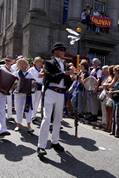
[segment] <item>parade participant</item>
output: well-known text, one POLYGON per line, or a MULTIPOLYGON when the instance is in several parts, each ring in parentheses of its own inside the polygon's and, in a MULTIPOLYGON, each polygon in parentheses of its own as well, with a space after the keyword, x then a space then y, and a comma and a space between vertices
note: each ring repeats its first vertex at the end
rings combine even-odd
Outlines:
POLYGON ((8 58, 4 59, 6 60, 6 64, 4 65, 0 68, 0 137, 4 137, 5 136, 10 135, 10 133, 7 128, 6 123, 6 114, 5 110, 7 95, 13 83, 16 79, 11 73, 8 69, 7 71, 7 67, 11 65, 12 61, 10 57, 8 62, 7 59, 8 61, 8 58), (5 65, 8 64, 7 66, 5 65))
POLYGON ((70 75, 72 72, 71 70, 67 71, 65 71, 64 61, 63 60, 66 48, 65 47, 62 43, 59 42, 58 44, 58 42, 53 46, 52 51, 53 56, 51 60, 46 61, 45 63, 44 72, 45 70, 44 81, 44 94, 43 101, 44 99, 43 112, 43 119, 41 124, 39 137, 38 142, 38 146, 37 150, 38 156, 46 155, 47 153, 45 149, 47 144, 49 130, 51 119, 52 111, 54 112, 53 117, 54 115, 53 125, 52 138, 52 142, 51 147, 55 150, 63 153, 64 149, 59 143, 59 136, 61 123, 63 110, 64 102, 64 94, 67 89, 70 85, 71 84, 71 80, 70 75))
POLYGON ((17 56, 12 66, 11 67, 12 72, 16 72, 18 70, 17 65, 17 60, 18 60, 25 57, 21 56, 23 55, 18 55, 20 56, 17 56))
POLYGON ((0 137, 6 136, 11 134, 10 133, 7 129, 6 122, 6 120, 5 113, 6 115, 5 111, 6 99, 6 95, 4 95, 4 94, 0 92, 0 137))
MULTIPOLYGON (((7 119, 10 121, 14 121, 14 119, 12 117, 12 93, 8 95, 7 96, 7 119)), ((12 72, 11 66, 12 66, 14 62, 14 58, 11 56, 7 56, 5 59, 5 63, 2 67, 3 70, 10 72, 12 72)))
POLYGON ((39 104, 41 99, 41 95, 42 85, 44 73, 43 72, 43 60, 42 58, 38 56, 37 58, 36 56, 33 62, 33 66, 29 69, 29 71, 32 77, 36 82, 36 90, 32 95, 32 99, 33 107, 32 118, 34 124, 36 120, 37 121, 36 115, 39 104))
POLYGON ((23 58, 22 58, 17 61, 17 65, 18 71, 13 74, 17 77, 18 77, 19 80, 18 81, 17 86, 14 93, 15 95, 15 101, 16 117, 16 121, 17 125, 15 129, 15 131, 19 131, 21 129, 22 123, 23 113, 25 112, 26 121, 27 121, 28 132, 32 132, 35 131, 31 128, 32 114, 32 108, 31 91, 31 87, 32 77, 30 73, 28 71, 29 65, 27 59, 23 58))

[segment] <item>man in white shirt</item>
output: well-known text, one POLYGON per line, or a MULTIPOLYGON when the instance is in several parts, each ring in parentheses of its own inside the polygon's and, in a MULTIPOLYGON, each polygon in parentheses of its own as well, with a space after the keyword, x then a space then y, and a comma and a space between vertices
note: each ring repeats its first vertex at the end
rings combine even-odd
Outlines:
POLYGON ((42 58, 38 56, 37 58, 36 56, 33 62, 33 66, 29 69, 29 72, 34 80, 36 81, 36 89, 34 93, 32 93, 32 98, 33 110, 32 115, 33 123, 39 122, 38 121, 36 117, 37 112, 38 108, 38 107, 41 102, 40 99, 41 101, 41 94, 43 79, 44 74, 43 73, 43 60, 42 58))
POLYGON ((52 143, 51 147, 55 150, 59 152, 63 152, 65 150, 64 149, 59 143, 59 136, 61 123, 63 110, 64 102, 64 94, 67 88, 69 88, 69 87, 71 83, 71 79, 70 77, 71 71, 66 71, 65 73, 64 58, 63 60, 65 52, 66 49, 62 43, 57 43, 55 44, 54 45, 52 51, 53 56, 51 60, 46 61, 45 63, 44 72, 45 70, 44 79, 44 94, 43 101, 44 99, 43 110, 43 119, 41 124, 39 137, 38 142, 38 148, 37 150, 38 156, 46 155, 47 153, 45 149, 47 145, 48 136, 51 119, 52 112, 54 112, 53 115, 54 116, 53 121, 52 141, 52 143))

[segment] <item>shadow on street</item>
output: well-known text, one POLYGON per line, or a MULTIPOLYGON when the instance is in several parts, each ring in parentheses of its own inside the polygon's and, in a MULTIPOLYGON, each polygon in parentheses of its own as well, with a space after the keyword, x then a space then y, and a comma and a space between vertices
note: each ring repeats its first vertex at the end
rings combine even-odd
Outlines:
POLYGON ((58 154, 61 159, 61 162, 60 163, 50 159, 46 157, 42 158, 44 159, 39 159, 43 162, 47 164, 51 164, 53 166, 62 170, 63 170, 69 174, 78 178, 117 178, 108 172, 104 170, 96 170, 92 167, 76 159, 71 153, 67 151, 68 152, 61 153, 63 154, 58 154))
POLYGON ((27 133, 27 131, 22 131, 21 133, 20 131, 21 137, 22 138, 20 138, 22 142, 25 142, 30 143, 36 146, 37 146, 38 140, 38 136, 33 133, 29 134, 31 133, 27 133))
POLYGON ((21 161, 25 155, 26 156, 31 155, 35 153, 36 151, 33 149, 29 147, 27 147, 23 145, 17 145, 10 141, 5 139, 1 139, 3 140, 0 140, 0 155, 3 154, 7 160, 17 162, 17 161, 21 161))
POLYGON ((67 132, 66 131, 62 131, 61 134, 61 140, 59 140, 63 143, 70 145, 78 145, 89 151, 98 151, 99 150, 97 146, 95 146, 96 142, 96 141, 89 138, 83 137, 77 138, 73 135, 71 135, 67 132))

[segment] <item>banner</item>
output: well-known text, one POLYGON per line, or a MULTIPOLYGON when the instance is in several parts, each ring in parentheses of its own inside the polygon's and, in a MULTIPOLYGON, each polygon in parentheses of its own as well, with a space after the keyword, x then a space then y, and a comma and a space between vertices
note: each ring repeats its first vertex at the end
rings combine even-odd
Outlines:
POLYGON ((98 16, 100 17, 95 16, 91 16, 91 22, 97 26, 102 27, 106 27, 104 28, 109 27, 107 28, 111 27, 112 23, 112 20, 108 17, 102 17, 98 16))
POLYGON ((66 21, 67 22, 68 13, 69 1, 70 0, 64 0, 63 14, 63 25, 66 21))

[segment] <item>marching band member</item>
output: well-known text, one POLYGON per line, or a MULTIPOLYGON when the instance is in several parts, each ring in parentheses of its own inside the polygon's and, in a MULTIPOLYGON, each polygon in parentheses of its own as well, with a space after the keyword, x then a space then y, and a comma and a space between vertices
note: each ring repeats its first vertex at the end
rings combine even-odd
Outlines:
POLYGON ((71 77, 70 79, 71 70, 65 72, 64 60, 63 62, 63 60, 66 48, 65 47, 62 43, 55 43, 52 50, 53 57, 52 59, 45 62, 44 73, 45 71, 44 78, 44 94, 43 101, 44 99, 43 112, 43 119, 40 128, 40 132, 38 141, 38 145, 37 152, 38 156, 42 156, 47 154, 46 150, 45 150, 47 143, 49 130, 51 119, 52 111, 53 113, 54 118, 53 122, 52 141, 52 146, 50 147, 54 148, 54 150, 62 152, 64 151, 64 149, 59 143, 59 136, 61 123, 63 110, 64 102, 64 93, 71 83, 71 77))
POLYGON ((6 136, 11 134, 10 133, 7 129, 6 122, 6 115, 5 111, 6 99, 6 95, 1 92, 0 93, 0 137, 6 136))
MULTIPOLYGON (((12 94, 7 95, 7 99, 6 97, 7 101, 7 118, 10 120, 14 120, 12 117, 12 94)), ((14 58, 10 56, 7 56, 5 59, 5 63, 2 67, 3 70, 10 72, 12 72, 12 71, 11 67, 14 61, 14 58)))
POLYGON ((18 70, 17 65, 17 60, 22 59, 20 58, 25 58, 21 55, 17 56, 14 62, 11 67, 11 69, 13 73, 17 71, 18 70))
MULTIPOLYGON (((0 137, 4 137, 5 136, 10 135, 10 133, 7 128, 6 123, 6 115, 5 108, 6 104, 7 96, 5 92, 2 88, 0 88, 0 137)), ((13 61, 11 57, 6 57, 5 60, 5 65, 3 65, 0 69, 1 69, 1 75, 0 77, 1 77, 5 76, 3 77, 5 78, 0 78, 0 82, 2 81, 2 86, 3 84, 3 80, 5 85, 6 84, 7 86, 5 86, 8 90, 8 85, 7 85, 9 82, 11 86, 11 78, 10 81, 6 80, 8 79, 4 77, 6 77, 10 75, 11 76, 10 68, 12 64, 13 61), (2 71, 6 71, 4 74, 2 71)), ((9 107, 11 106, 8 106, 9 110, 10 109, 9 107)), ((1 84, 0 86, 1 87, 1 84)))
POLYGON ((27 79, 32 79, 32 77, 30 73, 28 71, 29 66, 28 61, 24 58, 22 58, 17 61, 18 72, 17 70, 14 74, 18 79, 17 87, 14 93, 15 93, 15 101, 16 117, 16 121, 17 125, 15 129, 15 131, 19 131, 21 129, 22 123, 23 113, 25 112, 26 121, 27 121, 28 132, 32 132, 35 131, 31 128, 31 124, 32 118, 31 119, 32 112, 32 108, 31 91, 31 87, 30 89, 28 81, 32 81, 30 80, 24 80, 27 79), (21 82, 24 81, 23 83, 21 82))
POLYGON ((29 70, 30 73, 32 77, 36 82, 36 90, 33 94, 32 92, 32 96, 33 110, 32 115, 33 123, 34 123, 36 119, 36 115, 37 111, 41 98, 41 92, 42 88, 43 76, 44 76, 43 71, 43 59, 40 57, 35 57, 34 62, 33 60, 33 65, 29 70))

